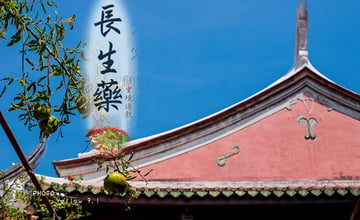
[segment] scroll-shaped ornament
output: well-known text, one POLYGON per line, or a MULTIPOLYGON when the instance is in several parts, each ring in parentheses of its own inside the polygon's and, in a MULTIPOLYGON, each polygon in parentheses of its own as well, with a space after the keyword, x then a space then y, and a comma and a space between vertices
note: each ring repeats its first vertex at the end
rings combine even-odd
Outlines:
POLYGON ((299 115, 297 118, 298 125, 303 124, 305 125, 306 135, 303 137, 307 140, 312 139, 310 140, 315 140, 316 138, 316 134, 314 134, 313 129, 318 122, 314 117, 308 119, 303 116, 304 115, 299 115))
POLYGON ((236 155, 237 154, 241 151, 241 147, 238 145, 234 145, 230 148, 236 151, 234 152, 230 152, 225 154, 221 156, 216 159, 216 163, 219 167, 223 167, 227 164, 225 162, 232 156, 236 155))

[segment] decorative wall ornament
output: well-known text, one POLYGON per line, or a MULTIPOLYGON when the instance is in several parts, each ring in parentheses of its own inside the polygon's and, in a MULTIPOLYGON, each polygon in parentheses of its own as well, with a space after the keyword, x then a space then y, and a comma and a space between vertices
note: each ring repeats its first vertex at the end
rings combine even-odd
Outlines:
POLYGON ((218 157, 216 160, 216 164, 220 167, 224 167, 226 165, 225 163, 230 157, 235 155, 239 153, 241 151, 241 147, 238 145, 234 145, 230 148, 236 151, 234 152, 230 152, 218 157))
POLYGON ((314 109, 314 104, 315 100, 317 100, 321 103, 327 102, 324 104, 328 106, 328 111, 331 111, 332 109, 330 106, 329 102, 321 96, 317 95, 313 96, 311 93, 307 93, 311 96, 310 97, 306 97, 303 93, 297 95, 293 98, 289 100, 287 104, 286 109, 290 111, 292 110, 291 105, 292 105, 296 104, 298 100, 302 101, 305 108, 306 109, 309 116, 309 119, 305 118, 302 114, 297 117, 297 122, 300 126, 300 124, 304 124, 306 132, 306 135, 303 137, 307 140, 315 140, 316 138, 316 134, 314 134, 313 128, 319 123, 315 117, 311 117, 312 113, 314 109))
POLYGON ((310 115, 311 115, 314 105, 314 99, 312 98, 304 98, 304 97, 300 99, 303 103, 309 114, 310 115), (311 106, 309 109, 309 106, 308 106, 306 101, 308 100, 311 102, 311 106))
POLYGON ((288 101, 286 106, 285 108, 290 111, 292 111, 292 107, 291 106, 296 104, 298 100, 300 100, 304 99, 302 92, 301 94, 299 94, 292 98, 288 101))
POLYGON ((333 110, 334 103, 328 99, 327 100, 324 96, 317 94, 316 94, 312 97, 314 97, 314 99, 319 101, 319 103, 320 103, 327 106, 329 108, 327 109, 329 112, 333 110))
POLYGON ((297 121, 299 125, 303 123, 305 125, 306 135, 303 137, 307 140, 312 139, 310 140, 315 140, 316 138, 316 134, 314 134, 313 129, 318 122, 315 118, 312 117, 308 119, 306 118, 302 115, 301 115, 297 117, 297 121))
POLYGON ((291 105, 292 105, 296 104, 298 100, 302 101, 305 107, 309 114, 310 116, 312 112, 314 107, 314 103, 315 99, 311 97, 307 98, 306 96, 305 98, 303 94, 299 94, 294 97, 294 98, 289 101, 287 107, 286 105, 286 109, 290 111, 292 110, 291 105), (307 101, 309 101, 311 102, 311 106, 310 107, 308 106, 307 101))
POLYGON ((323 96, 318 94, 314 94, 314 95, 310 93, 312 97, 306 98, 302 92, 291 99, 290 99, 285 107, 287 110, 291 111, 292 109, 291 105, 295 105, 297 102, 299 100, 303 102, 305 107, 310 115, 311 115, 314 106, 314 102, 316 99, 320 103, 327 106, 328 107, 328 111, 332 111, 333 109, 333 103, 329 100, 327 99, 323 96), (309 107, 307 104, 307 100, 311 102, 311 106, 309 107))

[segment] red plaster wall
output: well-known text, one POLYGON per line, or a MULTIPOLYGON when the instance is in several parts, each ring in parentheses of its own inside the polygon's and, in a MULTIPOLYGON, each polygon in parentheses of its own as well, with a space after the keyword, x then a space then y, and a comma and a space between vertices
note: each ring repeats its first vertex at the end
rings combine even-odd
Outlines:
MULTIPOLYGON (((148 180, 178 180, 187 181, 191 180, 204 181, 219 181, 296 180, 346 179, 360 179, 360 121, 333 110, 329 112, 327 107, 315 102, 310 116, 309 112, 302 101, 298 101, 297 104, 291 106, 293 110, 284 109, 254 124, 216 141, 194 150, 143 168, 143 170, 154 169, 148 180), (314 140, 305 140, 304 136, 306 132, 303 124, 299 125, 296 118, 301 114, 306 118, 315 117, 319 123, 313 130, 318 137, 314 140), (241 145, 241 152, 229 158, 224 167, 217 166, 216 158, 229 152, 235 152, 230 147, 236 144, 241 145)), ((310 101, 305 101, 309 110, 312 105, 310 101)))

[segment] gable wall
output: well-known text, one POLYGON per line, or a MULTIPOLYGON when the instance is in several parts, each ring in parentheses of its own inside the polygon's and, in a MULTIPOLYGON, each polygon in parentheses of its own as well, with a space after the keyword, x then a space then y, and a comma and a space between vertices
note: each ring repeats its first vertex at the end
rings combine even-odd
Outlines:
POLYGON ((360 167, 355 165, 360 163, 360 121, 333 110, 329 110, 328 106, 322 105, 316 101, 312 102, 308 96, 305 101, 298 100, 296 104, 291 105, 291 110, 284 109, 247 127, 225 137, 188 152, 143 168, 145 170, 152 168, 154 170, 149 177, 150 180, 182 180, 213 181, 237 181, 246 180, 250 181, 263 180, 309 180, 332 179, 360 179, 360 167), (303 138, 306 133, 305 124, 298 124, 297 118, 301 115, 308 119, 313 116, 318 122, 312 130, 316 136, 315 140, 303 138), (238 145, 242 148, 239 153, 229 157, 224 166, 220 168, 216 163, 216 159, 228 153, 236 153, 237 149, 230 149, 234 145, 238 145))

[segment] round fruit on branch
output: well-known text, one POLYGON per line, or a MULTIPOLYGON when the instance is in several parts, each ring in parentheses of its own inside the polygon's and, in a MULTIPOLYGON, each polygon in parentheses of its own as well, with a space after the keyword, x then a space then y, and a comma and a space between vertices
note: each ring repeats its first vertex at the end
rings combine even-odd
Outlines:
POLYGON ((44 136, 48 136, 56 131, 59 125, 59 123, 58 119, 54 116, 50 116, 47 120, 40 121, 39 125, 40 129, 44 136))
POLYGON ((90 98, 86 96, 82 96, 77 99, 76 100, 76 107, 80 114, 82 114, 86 115, 91 113, 92 109, 90 98))
POLYGON ((48 120, 50 116, 51 112, 51 106, 50 106, 46 104, 42 104, 36 103, 34 106, 33 115, 37 120, 41 122, 42 121, 48 120))
POLYGON ((120 195, 126 192, 128 185, 126 178, 124 175, 117 171, 111 172, 113 173, 108 174, 104 180, 104 188, 108 193, 110 195, 120 195))

